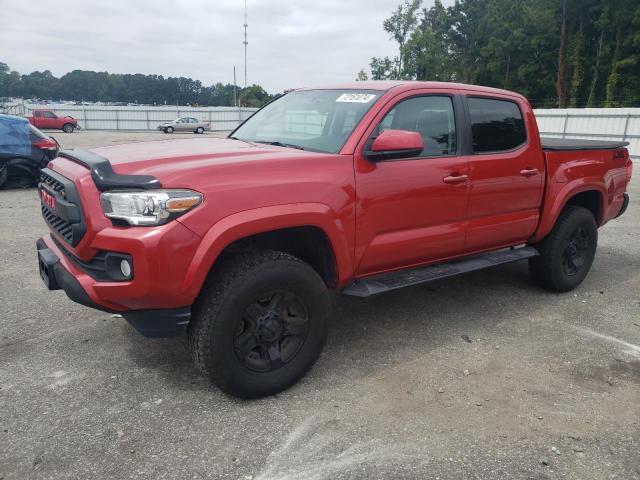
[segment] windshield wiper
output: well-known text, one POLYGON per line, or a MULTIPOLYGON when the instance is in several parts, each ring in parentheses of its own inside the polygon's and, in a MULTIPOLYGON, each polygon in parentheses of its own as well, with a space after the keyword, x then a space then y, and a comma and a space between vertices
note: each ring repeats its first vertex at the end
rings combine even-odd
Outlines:
POLYGON ((258 143, 271 145, 285 147, 297 149, 302 150, 304 150, 304 147, 298 145, 280 142, 281 141, 254 141, 254 143, 258 143))

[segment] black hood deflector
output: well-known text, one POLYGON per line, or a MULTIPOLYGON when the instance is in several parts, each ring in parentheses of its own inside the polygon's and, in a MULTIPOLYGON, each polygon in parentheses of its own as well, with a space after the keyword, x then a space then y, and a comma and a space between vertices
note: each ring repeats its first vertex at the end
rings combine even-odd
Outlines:
POLYGON ((154 189, 161 188, 161 183, 156 177, 149 175, 124 175, 114 172, 111 164, 108 159, 89 151, 75 148, 73 149, 66 149, 59 152, 58 156, 71 160, 88 168, 91 172, 92 178, 98 190, 103 191, 115 189, 154 189))

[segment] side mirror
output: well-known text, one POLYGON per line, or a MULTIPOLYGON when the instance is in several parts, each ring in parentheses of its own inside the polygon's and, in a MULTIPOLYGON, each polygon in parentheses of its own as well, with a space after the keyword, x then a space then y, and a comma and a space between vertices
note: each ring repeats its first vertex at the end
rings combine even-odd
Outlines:
POLYGON ((417 132, 413 131, 388 129, 384 131, 374 139, 369 148, 364 154, 368 160, 376 162, 388 160, 414 157, 420 154, 424 148, 424 143, 421 135, 417 132))

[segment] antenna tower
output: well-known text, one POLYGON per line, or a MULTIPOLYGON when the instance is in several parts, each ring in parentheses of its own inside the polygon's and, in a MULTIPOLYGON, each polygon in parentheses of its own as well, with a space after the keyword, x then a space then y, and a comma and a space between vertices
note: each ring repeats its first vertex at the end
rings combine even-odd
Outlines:
POLYGON ((247 88, 247 47, 248 43, 247 38, 247 29, 248 25, 247 18, 247 0, 245 0, 244 5, 245 8, 244 13, 244 25, 243 23, 244 31, 244 42, 243 40, 244 48, 244 87, 247 88))

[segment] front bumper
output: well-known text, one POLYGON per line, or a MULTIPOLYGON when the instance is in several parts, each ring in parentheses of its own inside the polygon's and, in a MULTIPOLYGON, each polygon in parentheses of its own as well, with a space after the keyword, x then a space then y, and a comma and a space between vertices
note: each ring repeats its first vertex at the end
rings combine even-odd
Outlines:
POLYGON ((137 330, 146 337, 157 338, 174 337, 184 332, 190 320, 190 307, 177 308, 119 311, 99 304, 92 300, 88 293, 78 280, 62 263, 56 251, 48 246, 42 237, 36 243, 40 276, 49 290, 63 290, 70 299, 77 303, 96 309, 112 313, 119 313, 137 330))

